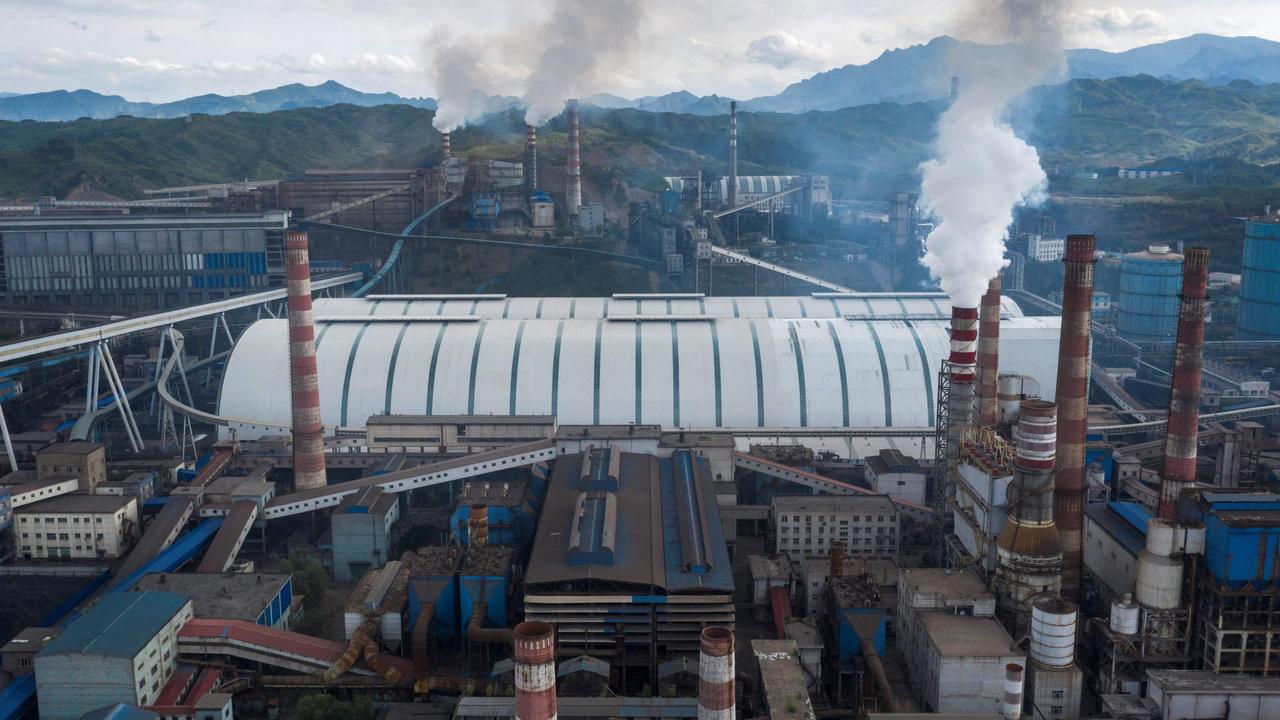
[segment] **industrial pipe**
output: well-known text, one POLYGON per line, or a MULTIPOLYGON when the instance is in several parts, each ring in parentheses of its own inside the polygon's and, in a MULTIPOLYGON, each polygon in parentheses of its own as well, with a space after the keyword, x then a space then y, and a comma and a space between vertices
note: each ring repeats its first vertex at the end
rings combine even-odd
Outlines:
POLYGON ((994 429, 998 423, 998 362, 1001 300, 1001 279, 998 273, 990 280, 986 294, 982 297, 980 305, 980 318, 978 360, 978 378, 979 382, 978 403, 978 426, 994 429))
POLYGON ((1064 559, 1062 595, 1072 601, 1079 601, 1082 564, 1083 499, 1085 484, 1084 462, 1089 381, 1091 315, 1096 241, 1094 235, 1070 235, 1066 240, 1065 271, 1056 390, 1058 421, 1054 499, 1054 517, 1063 548, 1064 559))
POLYGON ((729 160, 728 199, 728 207, 733 208, 737 206, 738 166, 737 155, 738 134, 737 129, 737 101, 731 101, 730 106, 729 151, 729 160))
POLYGON ((517 625, 514 631, 515 717, 519 720, 554 720, 557 716, 554 626, 542 621, 526 621, 517 625))
POLYGON ((1158 517, 1175 521, 1177 501, 1183 490, 1195 481, 1205 313, 1206 309, 1209 250, 1205 248, 1192 248, 1185 254, 1177 334, 1161 477, 1161 489, 1158 517))
POLYGON ((529 123, 526 127, 526 146, 524 162, 524 171, 526 183, 526 194, 532 194, 537 188, 537 127, 529 123))
POLYGON ((327 483, 324 453, 323 425, 321 420, 311 290, 308 239, 307 233, 299 231, 288 231, 285 238, 288 291, 287 303, 290 346, 290 367, 292 426, 292 445, 295 488, 299 490, 325 487, 327 483))
POLYGON ((733 720, 736 712, 734 638, 734 632, 727 627, 713 626, 702 629, 700 637, 698 709, 698 720, 733 720))
POLYGON ((511 644, 515 642, 515 632, 510 628, 487 628, 483 626, 487 604, 480 602, 474 602, 472 608, 472 614, 467 627, 467 635, 470 640, 478 642, 511 644))
POLYGON ((567 214, 572 215, 577 214, 579 208, 582 204, 581 171, 580 164, 580 122, 578 104, 577 100, 572 99, 567 102, 568 114, 568 125, 566 183, 566 194, 567 214))
POLYGON ((442 158, 447 161, 452 156, 451 143, 451 133, 446 131, 441 134, 441 144, 442 158))

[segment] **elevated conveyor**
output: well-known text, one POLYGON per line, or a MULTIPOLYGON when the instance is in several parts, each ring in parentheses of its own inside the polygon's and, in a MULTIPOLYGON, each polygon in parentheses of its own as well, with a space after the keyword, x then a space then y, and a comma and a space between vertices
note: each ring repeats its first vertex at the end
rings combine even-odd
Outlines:
POLYGON ((170 496, 164 507, 154 518, 135 547, 130 553, 116 574, 117 581, 111 587, 116 590, 119 583, 133 575, 153 560, 176 540, 195 509, 195 502, 190 497, 170 496))
POLYGON ((143 575, 150 573, 167 573, 176 571, 199 555, 202 550, 214 536, 224 521, 221 517, 205 519, 191 531, 183 535, 165 550, 130 574, 119 574, 120 582, 112 587, 107 592, 122 592, 130 590, 143 575))
MULTIPOLYGON (((187 622, 178 634, 178 649, 182 655, 203 657, 214 656, 241 659, 295 672, 313 674, 325 671, 342 656, 347 645, 288 631, 270 628, 245 620, 196 619, 187 622)), ((387 657, 386 661, 400 669, 404 677, 413 678, 413 664, 408 660, 387 657)), ((350 670, 352 674, 377 677, 375 672, 357 667, 350 670)))
MULTIPOLYGON (((883 495, 871 490, 798 469, 745 453, 735 452, 734 457, 735 466, 741 469, 762 473, 772 477, 801 485, 826 493, 840 495, 883 495)), ((934 516, 933 511, 927 506, 896 498, 889 498, 903 515, 919 520, 932 520, 934 516)))
POLYGON ((734 261, 748 264, 836 292, 843 293, 856 294, 855 290, 832 282, 753 257, 747 254, 733 251, 712 243, 711 248, 712 252, 734 261))
POLYGON ((234 562, 258 516, 259 512, 257 503, 250 500, 238 500, 233 503, 230 511, 197 568, 198 573, 216 573, 225 572, 234 562))
POLYGON ((388 492, 397 493, 451 482, 506 469, 524 467, 556 459, 555 442, 544 440, 489 451, 385 474, 298 492, 276 498, 267 504, 263 515, 265 519, 271 520, 338 505, 344 497, 366 487, 377 486, 388 492))

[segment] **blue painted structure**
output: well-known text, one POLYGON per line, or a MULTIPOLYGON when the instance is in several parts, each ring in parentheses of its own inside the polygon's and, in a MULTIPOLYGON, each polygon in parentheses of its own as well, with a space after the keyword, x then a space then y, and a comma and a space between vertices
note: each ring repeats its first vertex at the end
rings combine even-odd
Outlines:
POLYGON ((662 212, 673 215, 678 214, 680 207, 680 192, 670 188, 661 192, 660 199, 660 204, 662 212))
MULTIPOLYGON (((536 517, 531 506, 527 502, 519 505, 509 506, 491 504, 487 505, 488 543, 495 545, 509 545, 516 547, 525 545, 532 536, 536 525, 536 517)), ((468 532, 469 508, 458 506, 451 517, 451 535, 455 541, 464 544, 468 544, 468 532)))
POLYGON ((887 611, 880 608, 843 608, 838 611, 839 615, 839 659, 843 661, 860 655, 862 650, 862 642, 854 624, 859 621, 875 622, 874 645, 877 653, 883 656, 885 652, 886 636, 888 621, 887 611))
POLYGON ((478 193, 473 195, 470 201, 467 225, 469 229, 492 229, 496 227, 498 218, 501 212, 501 201, 499 195, 487 193, 478 193))
POLYGON ((9 488, 5 487, 0 487, 0 533, 12 526, 12 507, 11 492, 9 488))
POLYGON ((189 600, 185 595, 158 591, 147 591, 136 593, 109 593, 103 596, 74 622, 68 625, 39 652, 41 656, 69 653, 82 653, 132 659, 189 600))
POLYGON ((32 710, 36 694, 36 683, 34 674, 29 674, 16 679, 2 690, 0 690, 0 720, 17 720, 25 715, 28 711, 32 710))
POLYGON ((196 528, 181 536, 154 558, 112 588, 108 593, 119 593, 129 591, 144 574, 155 572, 172 572, 196 557, 213 538, 223 522, 223 517, 205 518, 196 528))
POLYGON ((485 603, 485 627, 505 627, 508 623, 507 600, 511 579, 510 565, 508 563, 500 574, 468 574, 464 572, 453 575, 432 575, 413 578, 409 588, 409 609, 410 629, 419 621, 420 606, 422 602, 434 602, 434 623, 430 634, 440 636, 451 636, 464 631, 471 619, 477 602, 485 603))
POLYGON ((1137 502, 1125 501, 1109 502, 1109 507, 1128 523, 1145 536, 1147 529, 1147 523, 1153 516, 1150 510, 1137 502))
POLYGON ((1272 493, 1207 493, 1202 496, 1203 518, 1206 532, 1205 565, 1221 583, 1237 589, 1249 582, 1256 586, 1273 582, 1280 576, 1280 495, 1272 493))
POLYGON ((1175 336, 1182 276, 1182 255, 1169 252, 1140 252, 1122 255, 1120 270, 1120 287, 1117 326, 1120 336, 1136 341, 1165 340, 1175 336))
POLYGON ((1237 326, 1239 339, 1280 339, 1280 223, 1273 214, 1267 220, 1257 219, 1246 221, 1243 255, 1242 281, 1237 326))
MULTIPOLYGON (((699 463, 703 477, 711 477, 706 458, 696 458, 689 450, 678 450, 670 457, 659 461, 663 553, 667 593, 698 590, 733 588, 731 565, 714 495, 701 492, 701 502, 690 506, 687 494, 694 489, 693 463, 699 463), (683 535, 691 541, 686 548, 683 535)), ((711 488, 710 483, 703 483, 703 490, 711 488)))
POLYGON ((256 623, 268 627, 276 627, 282 617, 288 614, 292 601, 292 576, 289 576, 271 602, 256 619, 256 623))

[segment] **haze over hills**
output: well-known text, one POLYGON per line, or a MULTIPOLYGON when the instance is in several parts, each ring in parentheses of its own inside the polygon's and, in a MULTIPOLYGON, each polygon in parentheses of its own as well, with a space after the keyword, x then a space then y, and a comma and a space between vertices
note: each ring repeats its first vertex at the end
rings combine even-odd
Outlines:
MULTIPOLYGON (((740 101, 741 110, 799 113, 814 110, 833 110, 882 102, 906 103, 945 98, 950 90, 950 78, 960 66, 1014 61, 1012 47, 963 42, 944 35, 924 44, 887 51, 871 62, 828 70, 786 87, 779 94, 740 101)), ((102 119, 126 115, 149 118, 174 118, 196 113, 266 112, 305 107, 322 107, 344 103, 360 106, 402 104, 431 109, 437 107, 434 98, 407 98, 391 93, 363 93, 332 81, 314 86, 294 84, 238 96, 204 95, 168 103, 131 102, 123 98, 85 90, 48 92, 23 95, 0 93, 0 120, 66 121, 84 117, 102 119)), ((1228 37, 1200 34, 1116 53, 1092 49, 1068 50, 1067 77, 1098 79, 1142 75, 1174 80, 1193 79, 1220 86, 1240 79, 1259 84, 1280 82, 1280 43, 1255 37, 1228 37)), ((630 99, 602 92, 583 99, 586 104, 607 109, 629 108, 661 113, 716 115, 727 114, 730 98, 715 95, 699 96, 683 90, 661 95, 630 99)), ((493 96, 490 111, 499 112, 519 102, 518 98, 493 96)))

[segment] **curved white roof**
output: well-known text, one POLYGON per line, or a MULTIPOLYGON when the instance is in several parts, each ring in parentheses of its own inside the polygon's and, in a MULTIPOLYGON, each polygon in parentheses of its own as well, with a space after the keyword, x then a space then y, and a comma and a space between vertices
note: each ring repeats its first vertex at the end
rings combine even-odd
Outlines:
MULTIPOLYGON (((739 297, 703 297, 685 294, 661 295, 619 295, 612 297, 508 297, 500 295, 377 295, 367 298, 315 299, 314 310, 317 319, 371 315, 386 316, 475 316, 489 318, 531 319, 590 319, 644 316, 701 316, 719 318, 776 318, 785 319, 908 316, 914 318, 950 318, 951 307, 949 299, 941 293, 877 293, 850 295, 835 293, 821 293, 811 296, 739 297)), ((1021 309, 1012 299, 1004 298, 1002 312, 1006 317, 1022 317, 1021 309)))
MULTIPOLYGON (((688 428, 917 427, 934 425, 936 374, 948 350, 947 323, 938 320, 726 319, 713 320, 487 319, 454 317, 444 320, 317 322, 320 397, 324 425, 360 428, 374 414, 554 414, 561 424, 651 424, 688 428)), ((246 329, 228 360, 218 414, 287 424, 290 417, 286 320, 262 320, 246 329)), ((1034 375, 1049 398, 1053 395, 1059 330, 1057 318, 1013 318, 1001 324, 1001 369, 1034 375)), ((249 440, 265 432, 261 428, 237 427, 240 438, 249 440)))

